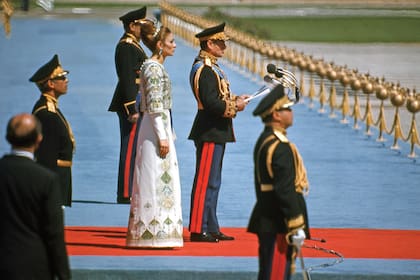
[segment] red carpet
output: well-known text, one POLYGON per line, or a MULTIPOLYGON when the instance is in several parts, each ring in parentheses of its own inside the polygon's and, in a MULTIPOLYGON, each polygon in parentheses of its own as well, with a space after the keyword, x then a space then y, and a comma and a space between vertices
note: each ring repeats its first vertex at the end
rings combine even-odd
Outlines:
MULTIPOLYGON (((139 249, 131 249, 125 248, 125 242, 126 228, 120 227, 90 227, 68 226, 65 230, 68 253, 72 256, 195 256, 223 256, 256 257, 258 246, 256 236, 246 232, 244 228, 224 228, 222 232, 236 237, 236 241, 226 241, 218 243, 195 243, 189 242, 189 233, 184 229, 184 248, 161 250, 139 249)), ((305 242, 306 245, 313 245, 333 250, 340 253, 346 258, 404 259, 420 260, 420 230, 383 230, 361 229, 312 229, 311 233, 314 238, 325 238, 325 243, 310 241, 305 242)), ((305 257, 332 257, 328 254, 317 250, 304 248, 303 253, 305 257)))

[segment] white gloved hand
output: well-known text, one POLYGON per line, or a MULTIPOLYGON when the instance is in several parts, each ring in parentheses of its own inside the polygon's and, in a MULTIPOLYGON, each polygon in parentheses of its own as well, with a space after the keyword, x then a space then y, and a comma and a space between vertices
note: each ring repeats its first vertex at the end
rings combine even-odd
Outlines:
POLYGON ((297 247, 298 251, 300 249, 303 244, 306 237, 306 235, 303 229, 299 229, 293 236, 292 234, 292 244, 297 247))

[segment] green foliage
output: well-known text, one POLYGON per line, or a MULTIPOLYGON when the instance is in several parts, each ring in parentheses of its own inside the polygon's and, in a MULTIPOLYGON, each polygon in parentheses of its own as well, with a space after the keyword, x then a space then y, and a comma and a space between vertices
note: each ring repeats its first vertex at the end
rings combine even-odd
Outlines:
POLYGON ((220 11, 217 7, 212 6, 209 7, 207 12, 203 14, 203 17, 218 21, 220 22, 225 21, 228 25, 247 33, 262 39, 271 37, 270 30, 266 28, 257 26, 251 21, 241 18, 231 16, 220 11))
POLYGON ((379 42, 391 42, 414 43, 420 42, 420 17, 414 17, 374 16, 361 16, 351 17, 343 16, 335 17, 331 16, 279 17, 237 17, 231 16, 220 11, 219 7, 211 6, 203 16, 207 18, 219 21, 226 21, 231 26, 265 40, 286 41, 329 42, 351 42, 356 43, 379 42))
POLYGON ((258 28, 270 30, 270 36, 265 39, 271 40, 298 41, 327 42, 353 42, 357 43, 374 42, 396 42, 413 43, 420 42, 420 18, 408 17, 285 17, 281 18, 252 18, 253 22, 258 28))

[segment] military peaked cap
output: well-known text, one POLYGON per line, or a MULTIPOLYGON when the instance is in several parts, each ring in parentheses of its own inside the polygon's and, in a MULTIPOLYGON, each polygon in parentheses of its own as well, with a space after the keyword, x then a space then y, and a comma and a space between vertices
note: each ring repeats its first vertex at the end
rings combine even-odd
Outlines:
POLYGON ((60 64, 59 61, 58 56, 59 55, 55 54, 52 59, 36 71, 29 80, 30 82, 41 83, 54 78, 61 77, 66 75, 70 72, 68 71, 63 69, 60 64))
POLYGON ((283 85, 279 84, 274 88, 262 99, 253 112, 253 116, 259 116, 262 118, 264 118, 272 113, 273 111, 291 107, 294 103, 293 101, 289 100, 288 96, 284 93, 284 89, 283 85))
POLYGON ((147 10, 146 6, 145 6, 141 8, 127 13, 119 18, 123 23, 127 24, 131 22, 137 22, 143 20, 146 16, 146 10, 147 10))
POLYGON ((195 37, 199 39, 200 41, 215 40, 221 40, 225 41, 230 39, 229 38, 224 32, 225 22, 224 22, 219 25, 205 29, 195 35, 195 37))

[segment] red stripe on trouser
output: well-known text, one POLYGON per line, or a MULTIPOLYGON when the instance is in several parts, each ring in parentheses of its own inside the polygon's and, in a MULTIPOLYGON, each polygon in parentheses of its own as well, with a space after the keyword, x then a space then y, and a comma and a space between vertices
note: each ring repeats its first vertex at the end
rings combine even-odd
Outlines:
POLYGON ((124 166, 124 176, 123 191, 123 195, 124 197, 128 197, 132 194, 129 194, 129 188, 130 180, 129 182, 130 176, 131 166, 132 152, 135 147, 133 147, 134 140, 136 135, 135 136, 136 131, 137 123, 133 124, 130 132, 128 144, 126 154, 124 166))
POLYGON ((191 217, 190 231, 196 233, 200 233, 202 228, 202 221, 205 204, 205 200, 209 179, 215 145, 215 143, 204 143, 202 148, 200 164, 198 172, 193 202, 191 217))
POLYGON ((286 274, 285 276, 286 271, 287 259, 287 253, 288 245, 286 241, 285 236, 284 234, 277 234, 276 239, 276 243, 274 249, 272 264, 271 272, 270 276, 270 280, 281 280, 286 279, 286 274))

